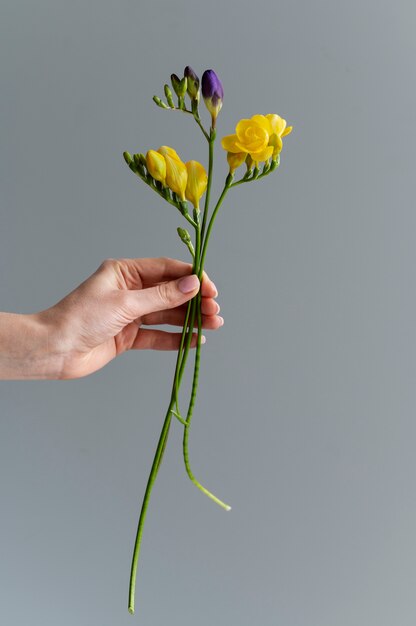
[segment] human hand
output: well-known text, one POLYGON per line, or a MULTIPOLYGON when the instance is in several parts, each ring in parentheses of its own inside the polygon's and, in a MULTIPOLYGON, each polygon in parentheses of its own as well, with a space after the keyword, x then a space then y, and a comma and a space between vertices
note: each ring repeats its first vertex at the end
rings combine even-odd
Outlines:
MULTIPOLYGON (((69 379, 82 377, 98 370, 119 354, 131 349, 175 350, 179 348, 181 334, 142 327, 167 324, 183 326, 187 302, 199 292, 199 282, 196 276, 191 276, 192 265, 177 260, 166 258, 148 259, 108 259, 102 263, 95 273, 54 306, 36 315, 49 328, 49 342, 55 355, 58 372, 56 378, 69 379)), ((201 287, 203 329, 218 329, 224 322, 218 315, 219 307, 215 300, 217 290, 211 280, 204 274, 201 287)), ((195 332, 191 345, 196 346, 195 332)))

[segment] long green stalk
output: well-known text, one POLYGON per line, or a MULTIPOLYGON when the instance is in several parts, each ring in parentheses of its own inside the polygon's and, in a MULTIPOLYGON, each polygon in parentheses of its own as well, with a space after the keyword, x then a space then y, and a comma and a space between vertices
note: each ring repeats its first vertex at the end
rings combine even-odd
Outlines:
POLYGON ((195 403, 199 377, 200 359, 200 354, 202 331, 201 297, 199 292, 198 297, 197 312, 198 310, 198 335, 195 359, 194 373, 192 387, 190 402, 184 427, 183 446, 183 456, 186 470, 190 479, 197 488, 220 506, 226 510, 231 510, 231 506, 223 502, 202 485, 195 477, 191 469, 189 461, 189 452, 188 447, 190 427, 195 403))
MULTIPOLYGON (((195 320, 197 315, 198 327, 197 343, 191 396, 186 419, 184 425, 183 450, 185 465, 189 478, 201 491, 226 510, 232 508, 220 500, 199 483, 194 476, 190 467, 188 445, 190 425, 194 408, 199 377, 200 356, 202 332, 201 291, 188 304, 176 364, 170 403, 165 417, 148 480, 141 509, 133 553, 130 576, 128 610, 133 614, 135 609, 135 591, 138 562, 143 531, 151 494, 161 463, 166 445, 173 414, 180 417, 178 406, 178 395, 190 348, 195 320)), ((196 234, 195 256, 193 270, 202 282, 204 264, 209 240, 215 219, 222 202, 230 186, 231 181, 227 182, 208 224, 208 213, 213 170, 213 161, 215 134, 215 130, 211 129, 209 140, 209 165, 207 189, 203 214, 203 222, 201 227, 198 220, 188 220, 194 225, 196 234)))
POLYGON ((172 417, 171 411, 173 404, 173 398, 172 398, 166 415, 153 462, 146 489, 141 510, 132 561, 130 579, 128 609, 132 615, 135 609, 135 592, 137 568, 141 542, 146 515, 151 493, 160 465, 160 458, 163 452, 167 435, 172 417))

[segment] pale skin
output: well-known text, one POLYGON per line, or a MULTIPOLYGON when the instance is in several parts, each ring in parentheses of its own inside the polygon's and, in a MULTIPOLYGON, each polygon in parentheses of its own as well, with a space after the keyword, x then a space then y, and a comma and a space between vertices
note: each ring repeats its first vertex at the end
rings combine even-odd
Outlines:
MULTIPOLYGON (((0 379, 6 380, 41 379, 73 379, 83 377, 100 369, 117 356, 129 350, 151 349, 160 350, 178 350, 181 333, 145 327, 165 325, 183 326, 187 303, 201 288, 203 329, 215 330, 222 326, 223 320, 218 314, 220 309, 215 299, 218 294, 214 284, 204 272, 201 284, 197 277, 191 274, 192 266, 179 260, 164 258, 133 259, 106 259, 93 274, 55 305, 40 312, 31 314, 0 313, 0 379)), ((197 345, 195 332, 191 346, 197 345)))

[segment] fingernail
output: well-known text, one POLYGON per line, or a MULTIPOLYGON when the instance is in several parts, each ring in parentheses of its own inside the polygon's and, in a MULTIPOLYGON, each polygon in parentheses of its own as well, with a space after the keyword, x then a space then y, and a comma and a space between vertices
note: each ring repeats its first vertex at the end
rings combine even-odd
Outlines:
POLYGON ((212 283, 212 285, 215 290, 215 296, 213 297, 217 297, 218 295, 218 290, 215 284, 211 281, 212 283))
POLYGON ((224 319, 220 316, 218 316, 219 321, 220 319, 220 324, 221 326, 224 325, 224 319))
POLYGON ((178 281, 178 287, 181 292, 185 294, 193 291, 199 287, 199 281, 197 276, 195 275, 190 275, 183 278, 178 281))
POLYGON ((206 342, 206 338, 203 334, 201 337, 201 344, 205 344, 206 342))

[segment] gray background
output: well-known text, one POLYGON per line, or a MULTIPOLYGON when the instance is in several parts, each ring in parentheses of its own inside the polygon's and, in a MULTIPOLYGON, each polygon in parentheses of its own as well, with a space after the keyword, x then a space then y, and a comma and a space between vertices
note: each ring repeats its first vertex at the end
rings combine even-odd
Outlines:
MULTIPOLYGON (((51 306, 94 271, 104 257, 187 256, 175 233, 180 216, 132 176, 121 157, 122 150, 138 151, 172 144, 184 158, 206 160, 204 141, 190 119, 159 110, 150 100, 172 73, 190 63, 198 72, 213 67, 225 85, 225 99, 219 122, 219 135, 231 133, 238 118, 276 111, 294 125, 294 133, 286 139, 279 172, 258 184, 236 189, 224 205, 206 262, 218 286, 225 327, 209 336, 203 351, 202 378, 190 447, 195 472, 206 485, 234 506, 228 515, 203 496, 187 480, 181 460, 180 426, 176 423, 147 517, 138 581, 136 616, 127 613, 127 591, 131 552, 141 500, 170 390, 175 355, 144 352, 126 354, 94 375, 76 381, 2 382, 0 433, 0 624, 104 626, 131 624, 333 626, 413 626, 416 621, 415 383, 415 226, 414 193, 416 6, 413 2, 376 0, 267 2, 103 1, 2 0, 0 9, 1 133, 1 310, 31 313, 51 306)), ((220 190, 226 169, 224 156, 218 148, 215 190, 220 190)))

